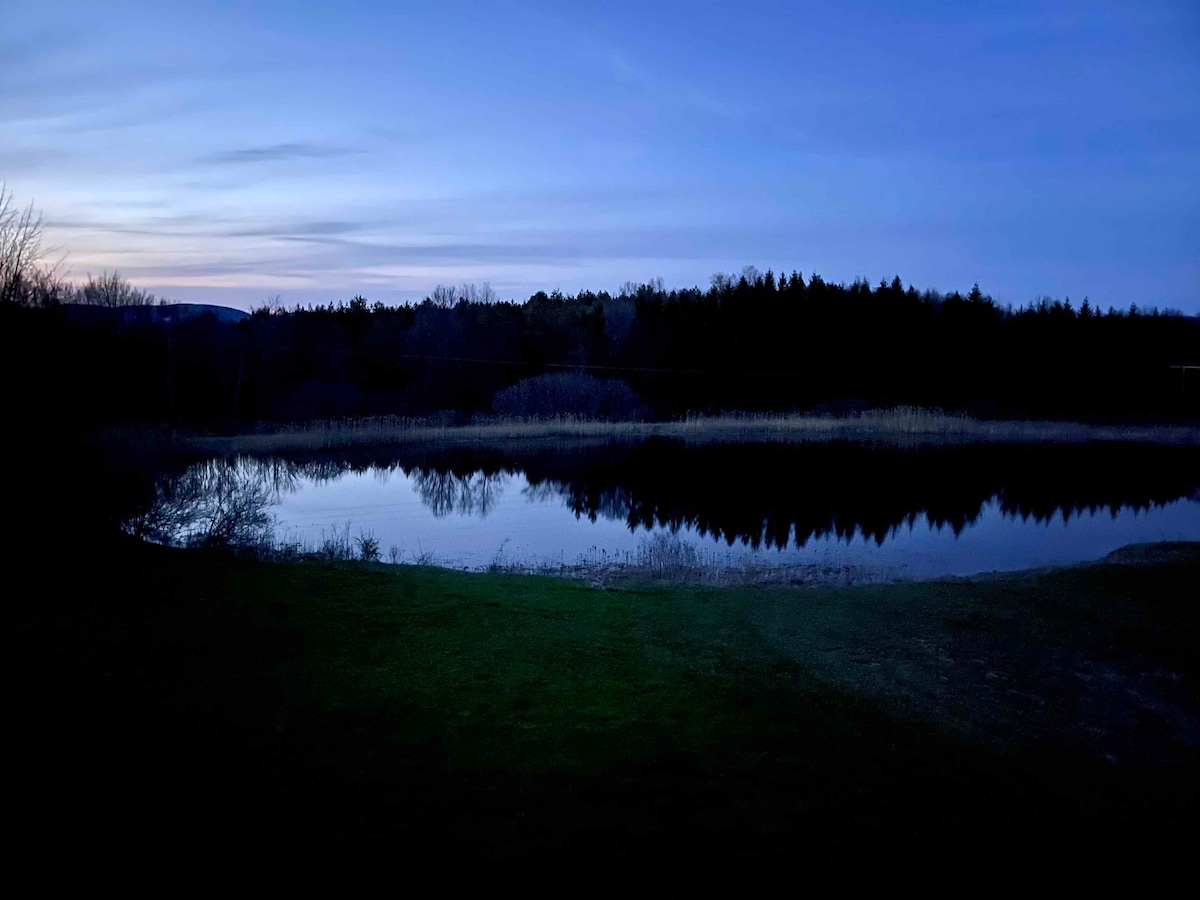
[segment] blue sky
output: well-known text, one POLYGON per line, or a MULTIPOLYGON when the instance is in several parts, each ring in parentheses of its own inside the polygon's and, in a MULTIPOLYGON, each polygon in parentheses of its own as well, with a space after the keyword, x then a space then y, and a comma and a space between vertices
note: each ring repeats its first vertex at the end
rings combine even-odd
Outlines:
POLYGON ((115 268, 164 296, 250 307, 277 293, 290 305, 364 295, 389 302, 421 298, 438 282, 489 281, 502 297, 522 299, 538 289, 607 289, 657 276, 671 286, 706 285, 714 272, 757 267, 818 272, 831 281, 900 276, 919 287, 966 290, 975 281, 1003 302, 1022 304, 1043 293, 1126 307, 1133 302, 1200 313, 1200 10, 1196 3, 616 2, 524 3, 70 2, 9 0, 0 31, 0 178, 17 197, 40 207, 73 275, 115 268))

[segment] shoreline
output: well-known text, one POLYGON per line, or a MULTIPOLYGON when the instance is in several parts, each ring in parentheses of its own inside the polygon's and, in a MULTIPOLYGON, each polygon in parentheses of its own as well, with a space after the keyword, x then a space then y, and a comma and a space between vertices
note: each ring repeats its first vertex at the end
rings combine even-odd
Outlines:
MULTIPOLYGON (((691 417, 667 422, 598 421, 572 417, 545 419, 482 419, 464 426, 397 417, 374 417, 263 427, 225 434, 162 430, 160 439, 180 453, 213 455, 306 452, 373 446, 485 446, 514 441, 525 443, 566 441, 583 445, 642 441, 654 438, 679 440, 689 444, 747 443, 815 443, 849 441, 907 447, 985 443, 1058 443, 1121 442, 1200 447, 1200 425, 1102 425, 1050 420, 980 420, 961 415, 904 407, 842 416, 802 414, 735 414, 691 417)), ((158 431, 151 429, 104 429, 102 438, 122 443, 135 433, 143 439, 158 431)))

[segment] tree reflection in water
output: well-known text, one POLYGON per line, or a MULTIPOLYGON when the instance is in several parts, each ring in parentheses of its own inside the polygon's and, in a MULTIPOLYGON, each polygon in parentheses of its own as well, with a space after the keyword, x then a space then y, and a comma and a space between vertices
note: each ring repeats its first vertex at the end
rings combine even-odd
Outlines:
POLYGON ((502 495, 511 473, 504 471, 489 473, 481 470, 466 474, 457 474, 448 470, 413 468, 410 473, 414 485, 421 499, 429 508, 434 516, 440 518, 450 514, 488 516, 502 495))
POLYGON ((126 530, 135 535, 158 543, 187 546, 205 545, 264 546, 272 540, 273 521, 268 509, 278 502, 282 494, 296 491, 302 476, 301 468, 284 460, 238 457, 232 460, 214 459, 190 467, 177 477, 159 480, 153 502, 148 510, 126 522, 126 530))
POLYGON ((1200 499, 1200 449, 1113 444, 1065 445, 978 445, 900 450, 860 444, 690 446, 677 441, 651 440, 636 444, 583 448, 518 448, 509 454, 498 450, 410 451, 380 457, 366 453, 352 458, 213 460, 190 468, 176 479, 160 481, 151 509, 126 523, 129 531, 166 544, 258 544, 270 537, 270 506, 303 482, 330 482, 348 472, 403 473, 434 517, 486 516, 494 510, 513 477, 523 476, 522 496, 530 503, 562 502, 578 519, 623 521, 630 530, 684 529, 728 542, 781 549, 832 536, 847 542, 865 537, 878 545, 921 520, 957 535, 977 521, 988 504, 995 503, 1003 516, 1038 522, 1157 507, 1181 499, 1200 499))
POLYGON ((830 536, 846 542, 865 537, 878 545, 924 518, 934 528, 958 535, 978 521, 988 503, 996 502, 1003 516, 1045 523, 1106 511, 1115 516, 1122 509, 1145 510, 1196 495, 1200 458, 1197 449, 1143 445, 980 445, 903 450, 859 444, 688 446, 678 441, 652 440, 639 444, 577 452, 538 450, 501 457, 494 452, 475 458, 461 450, 453 458, 414 469, 422 499, 435 515, 487 513, 486 486, 497 473, 524 475, 523 497, 532 504, 560 500, 579 518, 624 521, 631 530, 683 529, 756 548, 798 546, 830 536))

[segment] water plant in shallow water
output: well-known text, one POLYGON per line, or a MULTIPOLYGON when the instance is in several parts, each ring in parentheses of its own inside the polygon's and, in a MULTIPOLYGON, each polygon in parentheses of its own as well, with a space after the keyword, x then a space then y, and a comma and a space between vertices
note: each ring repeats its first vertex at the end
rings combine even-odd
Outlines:
POLYGON ((380 543, 378 539, 374 537, 373 532, 361 532, 355 540, 358 550, 359 559, 365 562, 378 562, 381 555, 380 543))

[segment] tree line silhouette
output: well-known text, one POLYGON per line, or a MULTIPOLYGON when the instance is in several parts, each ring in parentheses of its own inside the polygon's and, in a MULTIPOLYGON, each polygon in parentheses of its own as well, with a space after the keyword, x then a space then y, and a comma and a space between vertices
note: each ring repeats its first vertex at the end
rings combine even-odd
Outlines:
POLYGON ((760 273, 750 267, 737 277, 717 275, 707 289, 667 290, 659 280, 609 292, 537 293, 524 302, 497 301, 491 289, 438 289, 421 303, 390 306, 356 297, 347 302, 285 309, 276 302, 238 321, 212 315, 168 318, 64 304, 0 303, 0 347, 12 404, 82 422, 178 424, 217 427, 379 414, 444 417, 459 422, 477 414, 538 415, 567 413, 618 418, 669 417, 689 412, 851 410, 904 404, 963 411, 984 417, 1058 417, 1097 421, 1165 421, 1200 418, 1200 380, 1188 387, 1172 366, 1200 361, 1200 319, 1171 311, 1095 309, 1088 303, 1043 299, 1016 309, 1000 305, 975 286, 967 294, 917 290, 899 280, 829 284, 818 275, 760 273))

